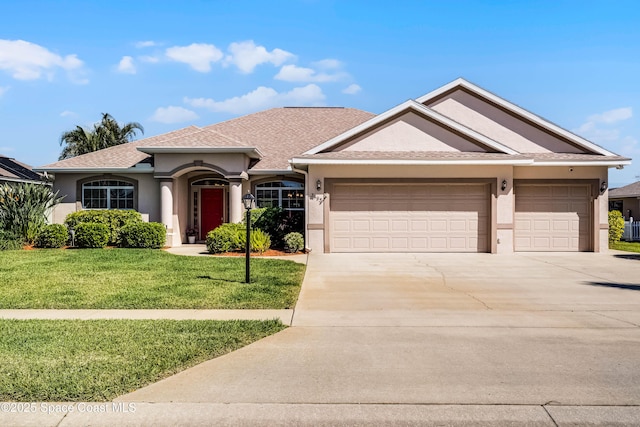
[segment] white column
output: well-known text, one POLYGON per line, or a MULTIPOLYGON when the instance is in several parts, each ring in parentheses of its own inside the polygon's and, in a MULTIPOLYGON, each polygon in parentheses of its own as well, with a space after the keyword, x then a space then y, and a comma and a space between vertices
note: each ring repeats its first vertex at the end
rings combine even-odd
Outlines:
POLYGON ((238 223, 242 221, 243 217, 242 192, 242 181, 238 180, 239 181, 230 181, 229 192, 230 192, 229 197, 229 222, 234 223, 238 223))
POLYGON ((167 246, 173 246, 173 180, 162 180, 160 183, 161 214, 161 222, 167 227, 167 246))

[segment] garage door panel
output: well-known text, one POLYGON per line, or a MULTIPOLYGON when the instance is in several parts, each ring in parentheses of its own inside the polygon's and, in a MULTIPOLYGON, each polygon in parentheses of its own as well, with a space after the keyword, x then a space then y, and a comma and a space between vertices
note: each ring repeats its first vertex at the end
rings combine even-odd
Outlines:
POLYGON ((591 245, 590 226, 590 193, 588 185, 517 185, 515 193, 516 202, 515 211, 515 251, 582 251, 589 250, 591 245))
POLYGON ((488 185, 456 185, 422 184, 405 186, 399 185, 336 185, 331 195, 330 231, 332 252, 379 252, 383 251, 408 252, 467 252, 488 251, 488 185), (368 227, 356 226, 357 223, 368 223, 368 227), (344 222, 351 223, 349 227, 344 226, 344 222), (370 197, 376 199, 366 201, 370 197), (354 205, 353 200, 359 201, 354 205), (352 205, 357 207, 351 210, 352 205))

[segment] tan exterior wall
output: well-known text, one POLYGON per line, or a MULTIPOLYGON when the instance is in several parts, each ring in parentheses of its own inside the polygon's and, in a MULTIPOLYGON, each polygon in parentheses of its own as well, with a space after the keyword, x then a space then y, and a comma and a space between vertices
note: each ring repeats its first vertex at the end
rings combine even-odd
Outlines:
POLYGON ((407 113, 380 128, 378 128, 338 149, 346 151, 415 151, 458 152, 462 151, 471 152, 485 152, 486 150, 432 122, 421 117, 414 113, 407 113), (399 145, 398 141, 403 141, 399 145))
MULTIPOLYGON (((72 174, 56 173, 53 185, 54 191, 59 191, 59 195, 65 195, 63 202, 58 205, 54 210, 52 217, 53 223, 63 223, 68 214, 82 209, 81 200, 81 194, 77 193, 77 182, 86 178, 106 179, 102 173, 84 174, 72 174)), ((160 218, 159 185, 151 173, 141 174, 124 173, 120 174, 108 174, 114 178, 121 177, 137 180, 138 184, 138 212, 140 212, 145 220, 158 222, 160 218)))
POLYGON ((435 110, 470 128, 475 130, 522 153, 558 152, 563 153, 581 153, 585 151, 559 139, 496 107, 462 90, 458 90, 444 98, 436 101, 429 106, 435 110))

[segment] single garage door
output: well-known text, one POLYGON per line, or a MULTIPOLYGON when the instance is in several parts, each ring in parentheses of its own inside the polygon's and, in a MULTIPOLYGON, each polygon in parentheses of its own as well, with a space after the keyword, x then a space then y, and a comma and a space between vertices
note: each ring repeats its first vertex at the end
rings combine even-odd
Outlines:
POLYGON ((331 194, 330 211, 330 243, 332 252, 488 252, 489 186, 482 184, 335 184, 331 194))
POLYGON ((591 251, 591 232, 590 187, 586 185, 516 185, 515 192, 515 251, 591 251))

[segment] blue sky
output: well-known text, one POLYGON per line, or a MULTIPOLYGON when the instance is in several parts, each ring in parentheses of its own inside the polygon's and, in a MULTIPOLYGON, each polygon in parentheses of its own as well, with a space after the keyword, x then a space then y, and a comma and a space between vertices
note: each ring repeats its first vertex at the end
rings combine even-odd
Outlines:
MULTIPOLYGON (((346 106, 379 113, 411 98, 416 98, 460 76, 617 153, 640 159, 640 5, 637 1, 377 1, 373 0, 223 1, 210 0, 184 1, 39 1, 3 2, 0 18, 0 152, 35 166, 55 161, 60 153, 59 134, 78 125, 89 126, 107 111, 120 122, 137 121, 144 125, 146 137, 191 125, 206 125, 255 111, 281 105, 313 105, 346 106)), ((610 187, 633 182, 640 171, 635 163, 621 171, 610 170, 610 187)))

